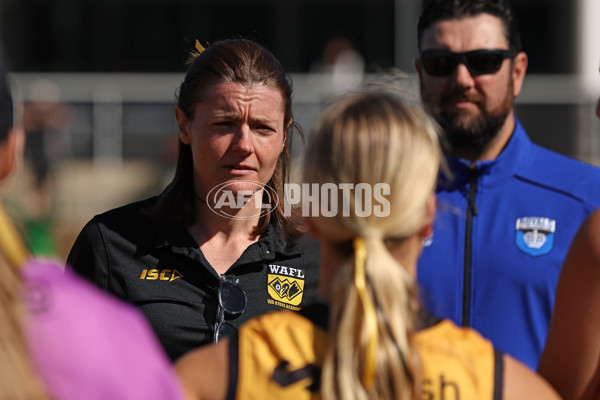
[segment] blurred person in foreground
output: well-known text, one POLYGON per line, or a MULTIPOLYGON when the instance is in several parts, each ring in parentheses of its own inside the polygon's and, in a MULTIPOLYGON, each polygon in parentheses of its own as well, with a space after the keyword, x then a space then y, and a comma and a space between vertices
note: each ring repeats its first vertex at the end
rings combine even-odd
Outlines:
MULTIPOLYGON (((68 271, 63 273, 61 262, 30 257, 29 252, 12 221, 0 205, 0 310, 0 400, 34 400, 43 399, 66 400, 135 400, 139 399, 174 400, 184 398, 171 364, 143 316, 132 306, 118 301, 68 271)), ((23 146, 23 131, 13 121, 13 106, 7 80, 5 67, 0 59, 0 182, 10 175, 22 154, 23 146)))
POLYGON ((319 282, 319 303, 307 307, 298 313, 286 311, 271 313, 246 322, 237 333, 213 346, 198 349, 181 358, 176 367, 186 387, 196 399, 418 399, 553 399, 558 397, 546 382, 515 359, 496 350, 490 342, 468 328, 458 328, 450 320, 438 320, 420 309, 414 275, 423 240, 430 232, 435 209, 434 189, 442 157, 435 125, 420 109, 410 106, 390 93, 353 93, 338 100, 320 118, 311 134, 304 165, 304 182, 330 187, 343 184, 352 188, 321 199, 321 214, 325 209, 339 212, 328 218, 319 213, 308 216, 309 229, 321 244, 321 274, 319 282), (382 197, 367 198, 378 185, 387 187, 382 197))
POLYGON ((256 42, 244 39, 232 39, 212 43, 205 51, 199 44, 179 90, 175 115, 178 127, 179 153, 175 175, 172 181, 160 195, 97 215, 83 228, 68 257, 68 263, 74 270, 100 287, 139 307, 151 323, 168 354, 173 360, 189 350, 214 341, 236 330, 243 321, 271 310, 287 309, 298 310, 316 296, 318 273, 318 249, 315 242, 302 233, 301 219, 287 205, 284 190, 290 166, 290 146, 296 126, 292 114, 292 85, 281 64, 271 52, 256 42))
POLYGON ((521 91, 528 63, 527 54, 522 51, 519 33, 510 3, 505 0, 432 0, 423 11, 418 24, 419 58, 414 62, 419 75, 423 102, 444 130, 449 144, 447 154, 453 178, 440 181, 436 191, 439 206, 433 233, 419 262, 418 279, 427 308, 440 316, 452 319, 458 325, 472 327, 491 340, 495 345, 535 369, 544 346, 553 308, 558 277, 570 243, 583 220, 600 205, 600 169, 550 151, 531 142, 515 113, 514 101, 521 91))
MULTIPOLYGON (((600 210, 597 210, 586 219, 575 236, 563 265, 557 289, 556 302, 545 347, 537 371, 551 383, 564 399, 600 399, 600 312, 600 239, 600 210)), ((600 119, 600 98, 596 106, 596 114, 600 119)))

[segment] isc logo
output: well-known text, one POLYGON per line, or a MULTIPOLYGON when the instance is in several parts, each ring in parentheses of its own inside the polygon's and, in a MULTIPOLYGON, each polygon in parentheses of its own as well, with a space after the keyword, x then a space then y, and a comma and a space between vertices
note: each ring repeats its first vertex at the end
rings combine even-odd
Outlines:
POLYGON ((176 269, 170 270, 172 269, 164 269, 160 270, 156 269, 144 269, 141 274, 140 279, 143 280, 159 280, 172 282, 174 280, 183 276, 176 269))

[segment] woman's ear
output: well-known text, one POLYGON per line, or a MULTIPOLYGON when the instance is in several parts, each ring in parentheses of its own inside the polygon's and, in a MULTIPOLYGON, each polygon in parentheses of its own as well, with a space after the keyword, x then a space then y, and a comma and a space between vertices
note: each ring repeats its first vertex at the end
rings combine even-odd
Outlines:
POLYGON ((433 221, 435 216, 436 208, 436 196, 432 193, 429 197, 427 201, 426 208, 426 214, 429 221, 422 229, 420 233, 420 237, 423 241, 433 236, 433 221))
POLYGON ((435 217, 436 209, 437 208, 436 201, 436 196, 433 192, 427 200, 426 209, 427 216, 432 219, 435 217))
POLYGON ((283 141, 281 151, 283 152, 286 146, 286 145, 288 138, 288 131, 289 133, 293 125, 293 120, 291 120, 285 128, 283 134, 283 141))
POLYGON ((419 236, 422 242, 424 243, 433 237, 433 222, 429 223, 423 227, 419 236))
POLYGON ((185 114, 181 108, 175 106, 175 117, 177 121, 178 129, 178 135, 181 142, 188 145, 191 144, 190 122, 185 114))

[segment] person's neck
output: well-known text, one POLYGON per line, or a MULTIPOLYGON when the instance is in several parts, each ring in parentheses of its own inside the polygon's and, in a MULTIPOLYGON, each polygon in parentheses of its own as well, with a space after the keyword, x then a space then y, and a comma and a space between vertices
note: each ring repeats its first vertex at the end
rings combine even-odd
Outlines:
POLYGON ((318 297, 321 302, 329 304, 331 295, 333 290, 333 283, 335 276, 339 270, 349 258, 349 255, 342 252, 335 245, 328 241, 320 240, 320 271, 318 287, 318 297))
POLYGON ((229 218, 215 213, 205 204, 197 209, 197 219, 188 229, 189 234, 193 237, 209 263, 218 274, 223 274, 240 258, 248 246, 258 241, 259 237, 254 231, 259 221, 259 217, 248 219, 239 219, 229 218))
POLYGON ((252 234, 259 221, 259 216, 252 218, 241 218, 242 216, 238 214, 233 214, 231 218, 216 213, 207 206, 206 203, 197 204, 196 211, 197 218, 190 228, 195 232, 194 236, 200 236, 196 239, 203 239, 205 241, 218 235, 222 238, 227 239, 245 238, 251 240, 255 239, 252 234))
POLYGON ((490 161, 496 159, 502 152, 508 143, 515 129, 516 123, 514 115, 514 111, 511 111, 498 133, 490 143, 484 149, 476 148, 452 148, 450 154, 452 157, 465 159, 471 162, 471 166, 474 167, 476 163, 484 161, 490 161))

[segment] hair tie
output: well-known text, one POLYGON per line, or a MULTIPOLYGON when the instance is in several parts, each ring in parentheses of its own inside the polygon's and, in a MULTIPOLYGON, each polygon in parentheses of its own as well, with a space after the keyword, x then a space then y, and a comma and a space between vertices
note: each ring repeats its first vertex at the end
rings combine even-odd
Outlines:
POLYGON ((195 47, 200 55, 205 49, 197 39, 195 41, 195 47))
POLYGON ((366 350, 365 363, 362 379, 363 386, 367 389, 371 389, 374 383, 375 375, 378 342, 377 321, 375 308, 366 285, 366 272, 365 268, 366 260, 366 248, 364 239, 361 237, 356 237, 353 242, 355 257, 355 266, 354 283, 357 289, 363 309, 368 333, 368 341, 366 350))

